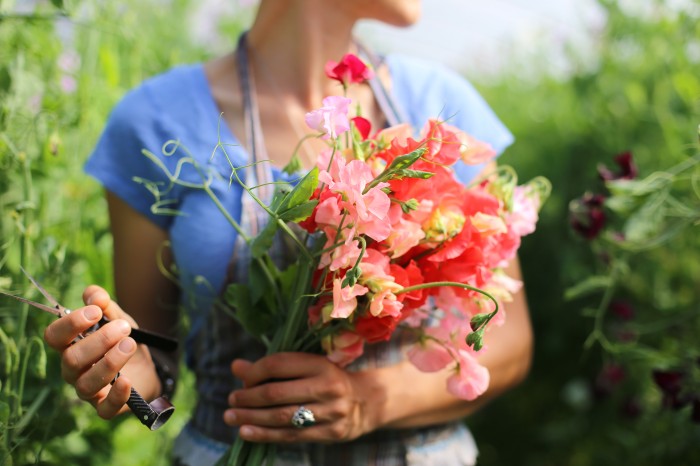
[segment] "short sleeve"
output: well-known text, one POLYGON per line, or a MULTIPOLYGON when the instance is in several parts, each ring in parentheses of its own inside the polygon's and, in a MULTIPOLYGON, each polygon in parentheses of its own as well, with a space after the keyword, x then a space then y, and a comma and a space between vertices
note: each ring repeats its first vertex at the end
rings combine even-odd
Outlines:
POLYGON ((142 152, 145 148, 160 157, 161 149, 168 137, 160 130, 157 118, 158 112, 148 94, 148 89, 143 85, 128 93, 114 108, 99 140, 85 166, 85 171, 99 181, 104 187, 161 228, 166 229, 173 217, 157 213, 155 206, 156 197, 142 184, 135 180, 139 178, 156 183, 159 188, 164 189, 169 185, 167 174, 142 152))
MULTIPOLYGON (((514 141, 513 136, 470 82, 452 70, 440 64, 420 59, 397 56, 389 56, 387 60, 392 76, 392 92, 407 119, 416 129, 420 129, 428 120, 437 118, 446 121, 482 141, 489 143, 499 155, 514 141)), ((463 183, 468 183, 483 169, 483 165, 467 166, 460 161, 454 167, 458 177, 463 183)))

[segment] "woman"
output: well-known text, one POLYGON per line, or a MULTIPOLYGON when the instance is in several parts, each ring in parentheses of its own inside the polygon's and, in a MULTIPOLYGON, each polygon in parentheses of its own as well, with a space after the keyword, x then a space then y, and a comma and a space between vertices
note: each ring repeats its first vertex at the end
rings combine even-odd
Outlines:
MULTIPOLYGON (((212 309, 212 303, 229 278, 240 279, 241 269, 237 264, 235 233, 202 190, 177 188, 164 194, 184 216, 165 216, 152 212, 153 198, 133 177, 159 182, 165 180, 163 172, 140 153, 145 148, 158 155, 165 140, 178 138, 200 164, 223 175, 211 185, 229 212, 241 218, 241 189, 228 186, 229 165, 220 154, 208 161, 218 137, 226 144, 240 144, 228 150, 236 165, 269 158, 273 167, 284 166, 304 131, 301 126, 305 112, 319 107, 324 96, 341 94, 342 89, 324 76, 324 63, 358 51, 351 32, 358 19, 369 18, 404 27, 418 19, 419 0, 262 0, 254 23, 236 52, 203 65, 180 67, 150 80, 130 93, 116 108, 86 168, 106 186, 114 243, 114 269, 119 305, 99 286, 88 287, 83 295, 86 306, 47 327, 46 342, 62 353, 63 378, 106 419, 129 410, 125 405, 132 385, 148 400, 159 396, 164 389, 148 349, 127 336, 132 325, 163 333, 177 335, 178 315, 174 310, 178 302, 188 311, 191 328, 186 340, 187 361, 197 376, 198 403, 192 420, 175 444, 175 464, 198 465, 213 464, 237 434, 249 441, 284 443, 276 464, 474 464, 476 455, 472 439, 459 420, 523 379, 529 367, 532 339, 526 303, 522 291, 508 307, 508 322, 490 333, 493 343, 480 360, 492 372, 489 391, 473 403, 454 398, 445 390, 446 373, 424 374, 403 359, 399 342, 375 345, 351 370, 343 370, 317 355, 286 353, 261 358, 261 349, 243 335, 230 318, 212 309), (312 410, 318 423, 299 430, 289 422, 301 404, 312 410), (104 314, 113 321, 79 343, 71 345, 75 335, 91 326, 104 314), (156 258, 177 264, 180 286, 176 286, 159 268, 156 258), (122 376, 112 385, 107 384, 119 370, 122 376)), ((499 152, 511 142, 510 134, 470 86, 453 73, 432 64, 392 56, 377 66, 377 86, 351 86, 349 95, 376 129, 401 118, 416 126, 435 116, 450 115, 452 124, 489 143, 499 152)), ((301 160, 309 168, 321 142, 311 140, 301 149, 301 160)), ((457 173, 465 183, 478 173, 461 165, 457 173)), ((160 157, 166 166, 173 169, 177 157, 160 157)), ((180 177, 196 181, 197 172, 185 170, 180 177)), ((518 264, 510 264, 510 275, 519 279, 518 264)), ((272 168, 273 177, 284 177, 278 168, 272 168)))

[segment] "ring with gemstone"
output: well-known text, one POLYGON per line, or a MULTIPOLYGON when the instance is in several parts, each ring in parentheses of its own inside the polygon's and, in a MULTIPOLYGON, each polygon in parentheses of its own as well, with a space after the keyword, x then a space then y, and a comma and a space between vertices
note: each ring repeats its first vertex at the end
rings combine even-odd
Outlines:
POLYGON ((316 422, 313 412, 301 405, 294 413, 291 419, 291 423, 294 427, 298 428, 302 428, 311 426, 315 424, 316 422))

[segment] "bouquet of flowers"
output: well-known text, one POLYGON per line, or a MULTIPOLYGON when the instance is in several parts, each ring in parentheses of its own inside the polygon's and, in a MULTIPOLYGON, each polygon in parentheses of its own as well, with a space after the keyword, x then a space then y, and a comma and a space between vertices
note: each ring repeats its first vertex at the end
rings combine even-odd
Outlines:
MULTIPOLYGON (((246 185, 232 164, 232 176, 270 217, 266 227, 255 237, 244 237, 250 246, 249 282, 230 284, 224 295, 224 305, 250 334, 266 344, 268 353, 287 351, 323 351, 332 362, 344 367, 362 355, 365 345, 388 340, 400 326, 415 333, 415 342, 407 357, 422 371, 439 371, 451 365, 452 374, 447 383, 447 391, 470 401, 486 391, 489 383, 488 369, 480 365, 474 354, 483 347, 483 336, 489 323, 501 324, 506 316, 499 308, 521 284, 505 275, 502 268, 515 257, 522 236, 533 232, 539 208, 549 191, 549 182, 540 178, 519 186, 513 169, 501 168, 466 186, 456 180, 452 166, 460 160, 468 164, 482 164, 496 156, 490 146, 439 120, 429 121, 417 139, 408 124, 373 132, 368 119, 348 117, 351 100, 340 95, 324 98, 323 107, 307 114, 306 122, 326 144, 314 168, 293 183, 276 183, 274 196, 268 204, 258 196, 258 187, 246 185), (286 235, 296 247, 293 263, 277 266, 270 251, 277 235, 286 235)), ((326 73, 345 87, 368 79, 373 72, 355 55, 347 55, 338 63, 328 63, 326 73)), ((272 456, 271 446, 238 440, 219 464, 257 464, 272 456)), ((285 170, 294 174, 296 155, 285 170)), ((240 226, 228 216, 234 227, 241 233, 240 226)))

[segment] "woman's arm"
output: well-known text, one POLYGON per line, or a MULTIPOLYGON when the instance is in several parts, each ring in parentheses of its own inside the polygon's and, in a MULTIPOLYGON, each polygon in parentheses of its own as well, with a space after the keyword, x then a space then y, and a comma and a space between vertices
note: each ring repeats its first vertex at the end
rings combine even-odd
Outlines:
MULTIPOLYGON (((73 385, 79 397, 92 403, 101 417, 110 418, 129 409, 125 405, 132 386, 148 401, 160 396, 161 388, 148 347, 137 344, 127 336, 131 328, 140 325, 149 330, 164 334, 173 334, 177 321, 175 309, 177 289, 158 269, 156 258, 164 243, 168 238, 166 233, 112 194, 107 193, 114 244, 114 266, 116 287, 121 306, 116 304, 104 289, 94 285, 87 287, 82 297, 87 306, 78 309, 48 326, 45 335, 47 343, 62 354, 62 375, 67 382, 73 385), (73 345, 74 337, 90 328, 103 315, 113 321, 73 345), (122 375, 113 386, 108 385, 118 371, 122 375)), ((170 259, 167 255, 163 258, 167 264, 170 259)))

